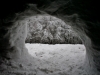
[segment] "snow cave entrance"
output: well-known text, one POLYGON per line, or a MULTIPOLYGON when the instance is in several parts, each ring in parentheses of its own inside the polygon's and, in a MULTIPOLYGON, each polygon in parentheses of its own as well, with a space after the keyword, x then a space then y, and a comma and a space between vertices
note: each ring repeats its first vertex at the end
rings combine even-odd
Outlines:
POLYGON ((83 68, 82 69, 83 62, 84 64, 85 54, 85 50, 86 50, 82 42, 77 35, 71 28, 70 26, 65 24, 62 20, 55 17, 49 16, 35 16, 29 20, 28 25, 28 32, 26 40, 26 44, 25 44, 27 48, 29 53, 35 60, 35 66, 37 70, 37 71, 41 71, 41 75, 42 73, 46 74, 60 71, 64 71, 62 74, 64 75, 64 72, 67 73, 76 71, 80 71, 81 72, 83 68))

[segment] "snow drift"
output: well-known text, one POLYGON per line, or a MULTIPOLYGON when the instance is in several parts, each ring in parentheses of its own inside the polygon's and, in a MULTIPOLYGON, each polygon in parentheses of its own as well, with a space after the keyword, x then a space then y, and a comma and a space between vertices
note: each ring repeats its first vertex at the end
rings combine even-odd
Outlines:
POLYGON ((100 21, 99 16, 100 18, 100 13, 98 10, 100 6, 99 2, 96 0, 86 0, 88 1, 82 0, 55 0, 54 2, 51 0, 50 1, 46 0, 36 0, 34 1, 29 0, 25 1, 11 1, 13 2, 8 1, 4 2, 0 2, 0 7, 1 11, 0 16, 0 35, 1 33, 0 40, 0 46, 1 44, 0 51, 0 68, 1 73, 4 72, 8 72, 8 74, 11 67, 12 69, 12 67, 11 63, 9 67, 9 64, 10 62, 15 63, 13 64, 23 68, 23 65, 28 65, 29 62, 33 62, 31 61, 26 62, 29 58, 29 61, 32 57, 28 54, 26 47, 25 49, 25 40, 27 31, 26 24, 28 22, 24 22, 33 16, 39 14, 45 14, 44 12, 37 9, 37 8, 32 4, 37 3, 38 7, 43 10, 47 12, 52 15, 54 15, 60 18, 70 25, 73 28, 74 32, 75 30, 82 40, 86 48, 86 54, 85 65, 83 65, 87 68, 85 70, 91 75, 100 75, 100 37, 99 30, 100 32, 100 21), (31 3, 29 6, 26 4, 31 3), (45 9, 47 8, 51 9, 49 10, 45 9), (57 7, 55 10, 54 7, 57 7), (20 25, 18 24, 19 22, 20 24, 20 25))

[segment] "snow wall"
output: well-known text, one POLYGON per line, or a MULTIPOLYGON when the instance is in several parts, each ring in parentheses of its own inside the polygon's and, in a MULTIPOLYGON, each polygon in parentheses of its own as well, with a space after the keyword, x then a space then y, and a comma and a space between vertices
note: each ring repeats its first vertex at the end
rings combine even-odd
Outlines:
MULTIPOLYGON (((62 1, 58 0, 56 1, 50 3, 52 4, 49 4, 45 2, 44 11, 45 11, 52 15, 56 15, 58 17, 62 19, 67 23, 68 23, 72 26, 73 30, 75 30, 78 34, 82 40, 86 48, 86 57, 84 66, 86 66, 86 71, 94 74, 95 75, 99 75, 100 73, 100 46, 100 36, 99 32, 100 26, 100 19, 97 19, 100 17, 99 12, 97 9, 99 6, 99 2, 95 1, 94 3, 94 1, 74 0, 67 1, 63 0, 62 1), (57 7, 56 9, 52 9, 55 7, 57 7), (59 16, 60 14, 61 16, 61 17, 59 16), (47 6, 50 5, 49 7, 47 6), (67 16, 70 15, 72 16, 67 16), (61 10, 62 9, 64 10, 61 10), (73 14, 75 15, 72 15, 73 14)), ((44 6, 40 3, 41 2, 37 0, 36 2, 34 1, 27 2, 23 1, 24 2, 5 2, 8 4, 4 4, 7 6, 5 8, 3 3, 0 4, 1 13, 0 16, 0 35, 1 33, 0 39, 0 43, 1 47, 0 52, 0 58, 1 68, 3 68, 5 67, 1 65, 4 64, 6 65, 9 61, 13 60, 18 62, 19 59, 24 60, 27 58, 28 54, 27 50, 25 47, 25 41, 27 33, 27 24, 28 18, 30 18, 35 15, 40 14, 45 14, 44 12, 40 11, 35 7, 31 4, 28 7, 27 3, 35 3, 40 4, 40 6, 38 4, 38 7, 44 6)), ((44 9, 42 8, 41 8, 42 10, 44 9)))

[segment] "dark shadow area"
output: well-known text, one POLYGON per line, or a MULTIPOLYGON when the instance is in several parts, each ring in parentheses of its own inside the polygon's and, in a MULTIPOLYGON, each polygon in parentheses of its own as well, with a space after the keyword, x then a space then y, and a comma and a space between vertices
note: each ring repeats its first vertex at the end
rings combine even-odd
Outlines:
MULTIPOLYGON (((58 0, 36 0, 18 1, 20 0, 14 1, 7 1, 3 0, 5 1, 0 2, 0 35, 0 46, 1 44, 0 51, 0 69, 1 75, 9 75, 11 70, 13 70, 12 66, 8 67, 8 63, 11 62, 16 63, 12 65, 17 65, 17 67, 20 63, 20 67, 18 68, 22 67, 22 71, 24 66, 25 67, 27 71, 28 70, 27 66, 30 62, 34 62, 36 60, 31 58, 33 57, 28 54, 28 51, 25 46, 25 42, 27 35, 27 25, 30 20, 33 17, 31 16, 42 15, 47 15, 47 13, 63 20, 66 24, 70 25, 74 32, 75 31, 81 39, 83 43, 86 48, 85 64, 84 67, 86 67, 84 70, 88 73, 86 74, 95 75, 100 75, 100 33, 99 35, 100 29, 100 13, 99 9, 100 5, 98 0, 58 0), (35 3, 36 5, 34 5, 35 3), (37 5, 37 7, 35 6, 37 5)), ((58 39, 57 42, 59 42, 58 39)), ((15 75, 17 74, 12 74, 15 75)))

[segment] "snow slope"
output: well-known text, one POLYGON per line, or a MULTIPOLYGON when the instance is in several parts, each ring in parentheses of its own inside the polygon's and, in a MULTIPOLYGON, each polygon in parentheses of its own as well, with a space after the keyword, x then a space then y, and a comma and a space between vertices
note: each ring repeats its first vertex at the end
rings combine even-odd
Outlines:
POLYGON ((35 70, 34 74, 29 74, 32 75, 89 75, 87 74, 86 73, 85 71, 84 73, 84 68, 82 66, 84 62, 85 54, 85 49, 84 45, 76 44, 77 45, 65 44, 58 44, 54 45, 42 44, 28 44, 27 42, 26 47, 28 48, 28 52, 32 55, 35 60, 34 65, 36 66, 33 66, 35 70))
POLYGON ((57 44, 53 45, 45 44, 32 44, 26 43, 28 44, 25 44, 28 49, 28 51, 30 55, 25 55, 28 57, 21 57, 24 59, 19 59, 14 61, 12 60, 8 62, 7 61, 7 65, 2 64, 3 68, 0 68, 0 75, 91 75, 87 73, 86 73, 83 65, 85 57, 85 49, 84 45, 76 44, 75 45, 69 44, 57 44))

